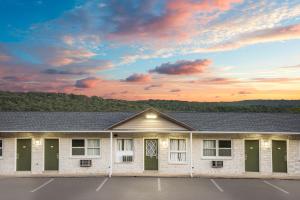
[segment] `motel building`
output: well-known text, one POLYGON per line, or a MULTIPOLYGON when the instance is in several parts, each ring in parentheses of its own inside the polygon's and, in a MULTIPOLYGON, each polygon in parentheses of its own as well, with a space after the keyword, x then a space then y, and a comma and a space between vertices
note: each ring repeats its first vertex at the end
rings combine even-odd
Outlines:
POLYGON ((0 112, 0 175, 15 176, 32 176, 37 175, 64 176, 73 175, 86 176, 90 175, 125 176, 192 176, 247 177, 300 177, 300 115, 288 113, 227 113, 171 112, 163 113, 151 108, 138 113, 126 112, 0 112))

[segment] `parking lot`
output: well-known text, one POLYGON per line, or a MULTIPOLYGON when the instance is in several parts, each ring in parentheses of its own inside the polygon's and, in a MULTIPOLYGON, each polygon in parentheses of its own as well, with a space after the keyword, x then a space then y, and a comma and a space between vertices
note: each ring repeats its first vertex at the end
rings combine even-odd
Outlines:
POLYGON ((179 200, 210 199, 214 200, 218 199, 227 200, 270 199, 274 200, 285 199, 300 199, 300 180, 272 180, 250 179, 221 179, 199 178, 166 178, 144 177, 115 177, 111 178, 103 177, 69 178, 6 178, 4 177, 0 179, 0 200, 15 200, 19 199, 26 200, 31 200, 35 199, 40 200, 60 199, 69 200, 100 200, 98 199, 116 200, 120 199, 124 200, 135 199, 141 200, 166 199, 179 200))

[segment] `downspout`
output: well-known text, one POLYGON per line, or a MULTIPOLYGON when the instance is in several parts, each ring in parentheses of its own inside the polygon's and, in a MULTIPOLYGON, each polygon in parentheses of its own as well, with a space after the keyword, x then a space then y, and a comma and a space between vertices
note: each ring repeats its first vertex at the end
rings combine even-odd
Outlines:
POLYGON ((114 133, 110 132, 110 160, 109 173, 109 177, 113 176, 112 175, 113 165, 113 134, 114 133))
POLYGON ((193 134, 194 133, 190 132, 190 176, 192 179, 193 175, 193 144, 192 146, 193 142, 193 134))

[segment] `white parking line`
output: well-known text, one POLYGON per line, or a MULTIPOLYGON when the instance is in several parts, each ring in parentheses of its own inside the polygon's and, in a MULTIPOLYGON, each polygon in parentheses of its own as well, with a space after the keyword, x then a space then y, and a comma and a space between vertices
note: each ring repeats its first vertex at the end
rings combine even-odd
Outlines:
POLYGON ((51 179, 41 185, 34 189, 29 192, 33 192, 32 193, 37 191, 50 183, 54 180, 52 177, 51 179))
POLYGON ((96 191, 98 192, 104 185, 108 180, 108 178, 105 178, 102 182, 97 188, 96 191))
POLYGON ((157 184, 158 188, 157 188, 160 193, 161 189, 161 182, 159 177, 157 180, 157 184))
POLYGON ((210 180, 220 192, 224 192, 224 190, 218 185, 214 179, 210 179, 210 180))
POLYGON ((263 182, 278 190, 286 194, 289 194, 289 192, 271 183, 265 180, 263 182))

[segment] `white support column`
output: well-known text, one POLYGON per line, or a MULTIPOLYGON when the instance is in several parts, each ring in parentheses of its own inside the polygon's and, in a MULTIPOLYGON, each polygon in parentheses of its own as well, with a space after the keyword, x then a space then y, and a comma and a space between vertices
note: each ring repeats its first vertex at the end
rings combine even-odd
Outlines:
POLYGON ((190 176, 192 179, 193 175, 193 134, 194 133, 190 132, 190 176))
POLYGON ((114 133, 110 132, 110 162, 109 173, 109 177, 113 176, 112 175, 113 165, 113 134, 114 133))

